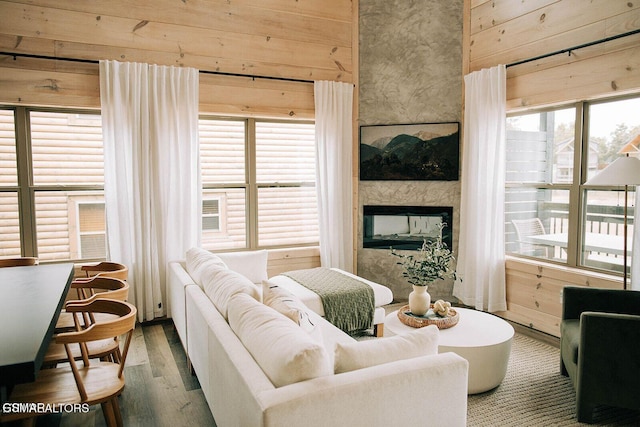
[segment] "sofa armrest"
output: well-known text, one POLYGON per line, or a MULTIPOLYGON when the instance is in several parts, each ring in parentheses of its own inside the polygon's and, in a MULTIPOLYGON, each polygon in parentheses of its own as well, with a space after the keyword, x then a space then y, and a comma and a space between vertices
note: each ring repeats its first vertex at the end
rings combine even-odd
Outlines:
MULTIPOLYGON (((634 315, 611 313, 583 312, 580 319, 580 331, 579 360, 585 368, 592 367, 594 372, 612 369, 620 369, 623 377, 628 377, 627 370, 638 364, 640 357, 640 315, 634 315)), ((632 381, 637 382, 637 376, 632 381)), ((626 378, 620 378, 622 382, 626 378)))
POLYGON ((640 291, 583 287, 566 286, 563 290, 563 304, 562 319, 579 319, 581 313, 587 311, 620 313, 640 315, 640 291))
POLYGON ((322 377, 263 392, 259 397, 264 410, 263 426, 285 425, 332 426, 339 420, 341 425, 399 425, 405 420, 413 420, 419 424, 439 424, 451 426, 465 426, 467 409, 468 361, 453 353, 445 353, 393 362, 326 377, 322 377), (425 393, 429 393, 429 398, 425 400, 425 393))
POLYGON ((178 334, 186 352, 187 350, 187 336, 186 313, 185 287, 190 286, 197 286, 191 277, 184 268, 183 262, 179 261, 169 261, 167 271, 167 316, 172 318, 178 334))
POLYGON ((580 338, 578 362, 580 398, 588 401, 617 406, 636 407, 640 404, 640 384, 637 380, 640 376, 640 366, 638 362, 640 358, 640 315, 585 312, 581 314, 580 325, 580 338))

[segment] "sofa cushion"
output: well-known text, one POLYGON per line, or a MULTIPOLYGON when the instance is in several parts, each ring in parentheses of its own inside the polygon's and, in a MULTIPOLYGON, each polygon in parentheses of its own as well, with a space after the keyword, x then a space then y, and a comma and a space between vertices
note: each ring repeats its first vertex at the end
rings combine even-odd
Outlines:
POLYGON ((194 247, 187 251, 185 259, 185 266, 187 271, 195 283, 201 287, 203 287, 204 278, 209 275, 215 270, 220 269, 227 269, 227 265, 216 255, 202 248, 194 247))
POLYGON ((268 257, 268 252, 265 250, 261 250, 257 251, 248 251, 224 253, 217 254, 222 261, 226 264, 228 268, 242 274, 255 284, 260 285, 262 281, 268 279, 267 267, 268 257))
POLYGON ((236 294, 229 300, 229 325, 266 375, 277 388, 286 385, 322 376, 332 375, 333 371, 325 348, 287 318, 273 309, 244 294, 236 294))
POLYGON ((259 288, 247 278, 241 274, 232 270, 219 268, 210 270, 209 274, 203 278, 204 291, 224 318, 228 320, 228 306, 229 300, 233 295, 241 293, 248 295, 258 302, 261 298, 259 288))
POLYGON ((351 343, 336 343, 334 365, 336 374, 351 371, 394 361, 429 355, 437 354, 438 346, 439 330, 434 324, 414 330, 405 334, 351 343))
POLYGON ((289 318, 304 329, 305 331, 310 332, 315 329, 315 325, 311 320, 309 316, 309 310, 299 298, 287 290, 269 281, 262 281, 262 287, 263 303, 289 318))

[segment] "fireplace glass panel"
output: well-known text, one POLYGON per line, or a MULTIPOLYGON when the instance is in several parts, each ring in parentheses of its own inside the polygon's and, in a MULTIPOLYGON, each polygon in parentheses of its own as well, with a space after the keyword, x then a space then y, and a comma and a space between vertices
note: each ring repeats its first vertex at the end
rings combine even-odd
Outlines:
POLYGON ((363 248, 387 249, 392 248, 402 250, 416 250, 420 248, 425 240, 429 242, 436 242, 440 232, 440 224, 445 223, 442 233, 443 241, 448 248, 452 248, 452 207, 412 206, 372 206, 363 207, 363 224, 364 228, 363 243, 363 248))

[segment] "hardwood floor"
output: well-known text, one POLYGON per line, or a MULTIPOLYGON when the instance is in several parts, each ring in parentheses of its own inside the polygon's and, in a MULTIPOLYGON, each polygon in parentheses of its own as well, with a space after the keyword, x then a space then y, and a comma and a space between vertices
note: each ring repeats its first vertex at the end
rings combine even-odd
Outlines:
MULTIPOLYGON (((198 426, 216 426, 197 379, 188 371, 185 353, 170 319, 136 326, 125 369, 126 386, 120 398, 120 406, 125 426, 157 426, 176 427, 189 425, 198 426)), ((88 413, 72 413, 49 415, 39 417, 35 426, 66 427, 70 426, 95 427, 106 426, 100 405, 94 405, 88 413)))

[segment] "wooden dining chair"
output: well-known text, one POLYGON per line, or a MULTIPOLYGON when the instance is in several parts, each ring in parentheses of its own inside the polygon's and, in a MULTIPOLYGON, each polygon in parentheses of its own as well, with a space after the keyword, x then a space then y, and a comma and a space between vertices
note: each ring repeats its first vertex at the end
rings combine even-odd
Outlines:
MULTIPOLYGON (((66 303, 65 310, 61 313, 55 329, 59 333, 73 330, 77 331, 86 329, 97 322, 113 319, 114 315, 105 313, 79 312, 68 310, 67 307, 74 306, 83 306, 92 301, 99 298, 106 298, 123 301, 128 297, 129 286, 127 282, 113 278, 96 276, 90 282, 82 283, 71 283, 78 292, 78 296, 86 298, 82 300, 71 300, 66 303)), ((121 361, 120 343, 118 337, 94 341, 87 344, 87 351, 89 358, 96 358, 117 362, 121 361)), ((43 360, 43 367, 55 367, 60 363, 68 362, 68 355, 63 345, 53 341, 49 346, 43 360)), ((78 348, 74 348, 73 357, 78 361, 82 356, 78 348)))
MULTIPOLYGON (((126 301, 128 297, 129 287, 129 283, 121 279, 112 277, 96 275, 87 279, 77 280, 72 281, 69 292, 70 297, 66 304, 87 299, 95 295, 99 295, 105 298, 126 301)), ((60 314, 56 327, 56 331, 61 332, 67 330, 74 329, 75 325, 72 316, 64 310, 60 314)))
MULTIPOLYGON (((94 276, 109 277, 114 277, 123 280, 128 280, 128 268, 124 265, 119 263, 113 262, 104 261, 94 265, 85 265, 81 266, 81 271, 85 272, 86 276, 85 280, 94 276)), ((83 280, 83 278, 78 278, 74 280, 83 280)))
POLYGON ((85 280, 73 280, 70 286, 70 298, 68 302, 74 300, 83 300, 100 293, 105 298, 114 299, 124 301, 128 298, 129 286, 125 279, 108 276, 97 275, 85 280))
POLYGON ((38 258, 34 257, 15 257, 17 258, 12 258, 0 259, 0 268, 6 267, 25 266, 30 266, 38 264, 38 258))
MULTIPOLYGON (((89 302, 70 305, 67 309, 80 319, 79 313, 87 312, 117 315, 115 319, 102 322, 98 321, 89 328, 78 331, 59 334, 55 338, 56 343, 64 345, 70 363, 57 368, 40 370, 35 382, 15 385, 9 396, 9 402, 27 403, 40 402, 43 406, 85 403, 89 405, 101 404, 107 426, 123 426, 118 399, 125 386, 124 367, 136 320, 136 308, 130 303, 109 299, 97 298, 89 302), (120 363, 90 360, 83 344, 124 335, 125 337, 120 363), (77 363, 73 356, 73 346, 77 346, 82 354, 82 363, 77 363)), ((0 422, 6 422, 18 419, 31 418, 39 415, 30 412, 0 414, 0 422)))

